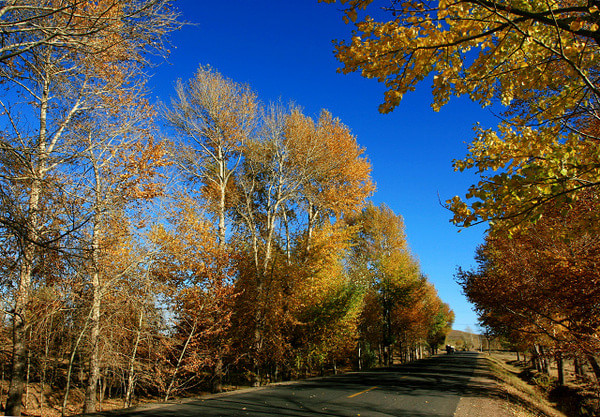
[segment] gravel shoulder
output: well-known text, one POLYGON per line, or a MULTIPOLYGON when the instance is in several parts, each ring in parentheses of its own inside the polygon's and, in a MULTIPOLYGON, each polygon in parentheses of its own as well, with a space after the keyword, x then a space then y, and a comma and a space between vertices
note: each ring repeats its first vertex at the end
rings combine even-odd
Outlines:
POLYGON ((523 381, 517 376, 518 370, 506 364, 503 357, 495 357, 495 355, 481 354, 484 359, 474 373, 471 379, 470 383, 485 389, 489 395, 485 397, 479 396, 469 396, 461 397, 454 417, 567 417, 559 411, 532 387, 523 381))
POLYGON ((507 400, 504 391, 495 378, 493 373, 486 360, 482 365, 478 366, 474 372, 469 382, 470 386, 477 388, 477 391, 490 393, 485 397, 480 395, 468 396, 462 396, 459 401, 454 417, 503 417, 524 416, 524 415, 515 413, 518 411, 511 402, 507 400))

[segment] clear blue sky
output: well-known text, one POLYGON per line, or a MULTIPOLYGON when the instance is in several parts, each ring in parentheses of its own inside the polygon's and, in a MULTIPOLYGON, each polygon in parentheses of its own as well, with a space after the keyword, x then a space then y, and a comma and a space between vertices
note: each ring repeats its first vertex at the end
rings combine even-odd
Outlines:
POLYGON ((454 99, 437 114, 431 108, 431 82, 426 80, 415 92, 408 95, 392 114, 380 115, 376 109, 383 99, 383 86, 376 81, 363 79, 357 74, 345 75, 335 72, 340 65, 333 55, 332 39, 348 39, 352 26, 343 23, 339 5, 319 3, 315 0, 284 1, 280 0, 235 0, 218 2, 191 0, 179 0, 177 4, 184 21, 194 23, 171 35, 171 53, 169 61, 151 70, 152 96, 166 103, 174 92, 174 83, 179 78, 185 81, 192 77, 199 65, 209 64, 227 77, 237 82, 249 84, 263 102, 292 100, 310 115, 316 116, 321 109, 327 109, 350 128, 366 151, 373 167, 372 175, 377 184, 377 191, 372 199, 375 204, 385 203, 404 218, 410 246, 420 261, 422 270, 435 285, 442 299, 449 304, 456 314, 454 329, 476 328, 476 317, 453 278, 457 266, 472 267, 475 247, 482 242, 485 226, 479 226, 461 231, 450 223, 451 214, 439 204, 438 194, 442 201, 457 195, 464 195, 469 185, 478 179, 472 174, 453 172, 452 160, 464 156, 467 144, 473 138, 473 124, 478 121, 487 128, 496 124, 493 115, 465 98, 454 99))

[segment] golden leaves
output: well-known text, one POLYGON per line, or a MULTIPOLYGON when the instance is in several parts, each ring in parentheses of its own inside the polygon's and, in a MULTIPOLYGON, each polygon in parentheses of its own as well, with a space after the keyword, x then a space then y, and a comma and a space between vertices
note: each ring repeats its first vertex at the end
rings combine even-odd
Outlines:
POLYGON ((405 95, 427 76, 433 75, 433 107, 437 112, 452 96, 467 94, 484 107, 496 103, 510 110, 495 130, 479 131, 463 161, 455 161, 455 170, 475 168, 483 180, 471 188, 468 198, 474 199, 471 206, 456 198, 448 201, 448 207, 454 210, 454 222, 465 225, 496 218, 511 218, 523 214, 534 216, 538 206, 553 197, 577 188, 582 182, 598 183, 599 160, 593 146, 581 145, 590 139, 578 133, 594 120, 600 89, 595 82, 598 70, 597 59, 599 48, 595 33, 598 29, 598 8, 577 0, 567 8, 560 4, 543 2, 474 2, 462 0, 456 2, 440 1, 434 9, 421 2, 403 1, 394 5, 394 19, 379 22, 367 17, 356 25, 356 30, 350 43, 338 42, 335 55, 343 64, 342 72, 360 71, 364 77, 375 78, 386 85, 384 100, 379 109, 384 113, 393 111, 405 95), (564 155, 574 147, 581 151, 578 159, 564 155), (582 166, 593 167, 582 176, 582 166), (553 21, 546 19, 551 14, 553 21))
MULTIPOLYGON (((558 79, 552 75, 551 67, 559 57, 555 47, 558 43, 572 61, 580 60, 582 69, 594 63, 586 59, 597 47, 595 42, 584 42, 559 28, 532 14, 533 10, 542 16, 550 12, 547 5, 541 1, 532 5, 511 4, 510 7, 494 2, 478 4, 466 1, 448 3, 440 2, 437 8, 429 9, 421 3, 405 1, 396 6, 396 19, 385 22, 377 22, 369 18, 356 24, 357 30, 350 44, 339 42, 336 48, 337 57, 344 65, 342 72, 360 71, 364 77, 377 79, 388 87, 380 111, 391 112, 399 103, 404 94, 431 73, 437 77, 434 81, 434 108, 438 109, 453 95, 469 94, 483 105, 489 105, 496 94, 506 106, 515 98, 533 89, 557 88, 558 79), (466 55, 476 46, 481 51, 475 57, 466 55), (527 12, 528 18, 521 16, 527 12)), ((583 17, 574 19, 564 16, 575 32, 585 27, 596 31, 594 24, 587 24, 583 17)), ((572 72, 572 68, 566 66, 561 69, 572 72)))
POLYGON ((579 20, 574 20, 569 26, 572 31, 579 31, 583 26, 583 22, 579 20))

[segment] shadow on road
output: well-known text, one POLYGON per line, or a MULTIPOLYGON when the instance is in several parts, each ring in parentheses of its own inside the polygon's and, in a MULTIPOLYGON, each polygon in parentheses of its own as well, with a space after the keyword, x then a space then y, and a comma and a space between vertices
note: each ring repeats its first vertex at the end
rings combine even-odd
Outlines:
POLYGON ((487 397, 498 395, 493 384, 469 383, 474 374, 486 374, 485 360, 474 353, 458 353, 451 355, 442 355, 399 366, 301 381, 293 384, 275 385, 239 393, 234 393, 169 405, 157 405, 147 409, 133 409, 99 413, 95 416, 127 416, 131 417, 178 416, 184 417, 191 416, 213 417, 218 416, 383 416, 444 417, 453 415, 460 397, 487 397))

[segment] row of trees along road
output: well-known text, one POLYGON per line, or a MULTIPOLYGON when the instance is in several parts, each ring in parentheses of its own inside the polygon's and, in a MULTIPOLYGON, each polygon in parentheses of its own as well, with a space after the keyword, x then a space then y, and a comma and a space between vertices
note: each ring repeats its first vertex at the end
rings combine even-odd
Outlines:
POLYGON ((478 269, 458 271, 457 277, 467 296, 474 304, 488 333, 507 337, 520 349, 531 349, 539 369, 547 370, 547 358, 556 357, 561 384, 564 358, 572 358, 580 375, 584 361, 589 363, 599 383, 600 373, 597 358, 600 353, 598 304, 599 260, 598 197, 600 178, 599 98, 600 4, 596 1, 570 0, 565 2, 496 0, 420 1, 395 1, 376 7, 379 2, 371 0, 341 0, 345 22, 355 24, 351 39, 337 42, 336 52, 344 73, 358 71, 366 78, 375 78, 387 86, 381 112, 392 111, 404 96, 429 75, 433 81, 433 107, 437 110, 453 96, 466 95, 483 106, 491 106, 501 114, 497 128, 476 126, 476 135, 465 158, 454 162, 456 170, 473 169, 482 179, 470 188, 465 198, 455 197, 446 202, 457 225, 466 227, 483 222, 489 224, 488 237, 477 253, 478 269))
POLYGON ((172 102, 157 109, 147 101, 144 70, 152 54, 165 55, 164 36, 181 25, 170 0, 117 0, 54 2, 26 0, 0 4, 0 27, 4 36, 0 51, 1 124, 0 149, 0 269, 0 399, 7 415, 34 414, 59 409, 62 414, 97 411, 107 399, 117 398, 126 407, 141 397, 168 397, 205 389, 220 390, 223 383, 264 382, 322 372, 326 367, 388 365, 395 357, 414 358, 424 346, 437 347, 450 327, 453 315, 424 276, 406 244, 402 219, 386 207, 366 203, 374 189, 368 160, 347 127, 324 110, 315 120, 293 105, 261 105, 251 89, 227 79, 209 67, 200 67, 193 80, 178 83, 172 102), (155 122, 164 123, 168 139, 161 139, 155 122))

